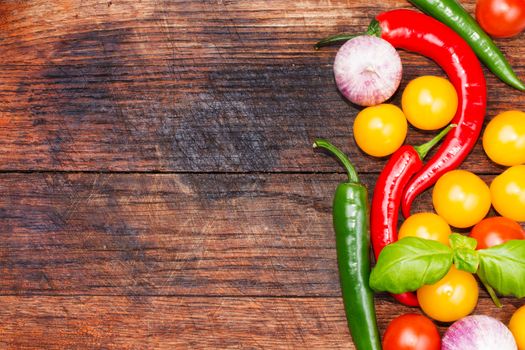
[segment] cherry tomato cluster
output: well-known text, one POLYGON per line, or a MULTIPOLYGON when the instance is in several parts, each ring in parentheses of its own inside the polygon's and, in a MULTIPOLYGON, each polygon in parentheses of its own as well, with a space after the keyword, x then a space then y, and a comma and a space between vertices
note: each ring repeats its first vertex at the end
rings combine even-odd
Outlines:
POLYGON ((525 221, 525 122, 525 113, 518 111, 506 111, 493 118, 488 124, 483 135, 483 147, 488 157, 497 164, 510 167, 493 179, 489 187, 479 176, 464 170, 456 170, 448 172, 438 180, 433 190, 432 197, 434 207, 437 213, 446 220, 448 224, 460 228, 466 228, 471 227, 481 221, 487 214, 491 206, 502 216, 517 221, 525 221))
MULTIPOLYGON (((465 170, 453 170, 442 176, 434 186, 432 198, 434 207, 437 213, 425 212, 409 216, 402 224, 399 230, 399 239, 409 236, 435 240, 448 244, 448 238, 452 231, 451 227, 472 228, 469 236, 477 240, 477 249, 484 249, 504 243, 509 240, 525 239, 525 231, 517 221, 525 221, 525 167, 524 150, 519 150, 525 140, 523 120, 515 117, 525 117, 522 112, 510 111, 496 116, 487 126, 483 140, 484 150, 491 159, 500 164, 512 166, 495 178, 489 186, 477 175, 465 170), (485 217, 492 205, 501 216, 485 217)), ((478 301, 479 293, 478 283, 472 274, 452 267, 445 277, 433 285, 426 285, 417 290, 417 298, 423 312, 432 319, 442 322, 453 322, 470 314, 474 309, 478 301)), ((394 318, 387 328, 383 338, 383 349, 430 350, 439 350, 441 346, 440 337, 436 327, 430 319, 422 315, 414 314, 407 314, 394 318)), ((525 348, 525 306, 521 306, 512 317, 509 326, 520 349, 525 348)))
POLYGON ((437 130, 449 124, 456 112, 458 104, 458 97, 454 86, 445 78, 434 76, 421 76, 409 82, 402 94, 402 109, 392 104, 381 104, 363 109, 356 117, 353 128, 353 133, 357 144, 365 153, 377 157, 385 157, 395 152, 403 143, 407 135, 408 123, 421 130, 437 130))
MULTIPOLYGON (((487 184, 481 177, 469 171, 459 169, 450 171, 441 176, 433 188, 432 201, 436 213, 426 212, 414 214, 406 218, 399 230, 398 239, 411 236, 439 241, 448 245, 452 228, 472 228, 470 236, 478 241, 477 249, 485 249, 513 239, 525 239, 525 232, 518 221, 525 221, 525 122, 525 113, 518 111, 506 111, 494 117, 488 124, 483 134, 483 148, 488 157, 497 164, 510 167, 487 184), (486 218, 492 206, 500 216, 486 218)), ((448 124, 455 115, 458 104, 457 95, 451 83, 442 77, 424 76, 411 80, 403 92, 401 108, 391 104, 382 104, 365 108, 357 115, 354 125, 354 135, 357 145, 367 154, 378 157, 388 156, 396 151, 404 142, 409 124, 421 130, 436 130, 448 124)), ((453 322, 470 314, 477 304, 479 295, 478 284, 473 274, 453 268, 436 284, 424 286, 417 291, 417 299, 423 312, 432 319, 442 322, 453 322)), ((383 339, 383 349, 440 349, 439 333, 431 320, 423 315, 407 314, 393 320, 387 329, 383 339)), ((523 327, 525 311, 519 311, 510 326, 518 341, 524 332, 519 330, 523 327)))
MULTIPOLYGON (((432 198, 433 205, 438 215, 430 213, 421 213, 408 217, 401 227, 399 238, 410 235, 441 241, 446 240, 451 231, 447 225, 459 228, 467 228, 472 227, 470 236, 478 241, 477 249, 485 249, 515 239, 525 239, 525 232, 517 221, 525 221, 525 165, 514 165, 495 177, 489 186, 477 174, 464 170, 454 170, 447 173, 439 179, 433 189, 432 198), (486 217, 492 205, 501 216, 486 217), (435 218, 440 218, 444 223, 435 218)), ((422 287, 417 292, 418 300, 423 311, 433 319, 444 322, 451 322, 466 316, 472 312, 478 300, 478 285, 472 274, 452 268, 446 276, 435 284, 422 287)), ((521 116, 521 112, 511 111, 500 114, 489 123, 484 135, 484 149, 488 155, 497 148, 497 156, 490 157, 500 163, 510 165, 525 161, 525 159, 517 159, 516 153, 523 158, 524 152, 516 152, 521 136, 525 141, 525 134, 521 130, 524 119, 514 120, 515 115, 521 116)))
MULTIPOLYGON (((515 239, 525 239, 525 232, 518 221, 525 221, 525 122, 525 113, 518 111, 506 111, 494 117, 488 124, 483 134, 483 150, 493 162, 510 168, 494 178, 490 184, 474 173, 464 170, 452 170, 441 176, 433 188, 432 201, 436 213, 426 212, 414 214, 406 218, 399 230, 398 239, 411 236, 439 241, 447 245, 453 228, 471 228, 470 236, 478 241, 477 249, 484 249, 515 239), (492 206, 500 216, 487 217, 492 206)), ((354 126, 354 133, 358 146, 369 155, 383 157, 393 153, 402 145, 406 136, 408 123, 421 130, 437 130, 450 122, 457 110, 457 95, 448 80, 438 77, 426 76, 415 79, 408 84, 402 95, 402 109, 388 103, 366 108, 357 116, 354 126)), ((421 287, 417 292, 417 298, 422 310, 429 318, 416 314, 403 315, 393 320, 388 327, 383 338, 383 349, 440 349, 440 335, 431 319, 443 322, 453 322, 470 314, 477 304, 479 295, 478 283, 472 274, 452 267, 445 277, 434 284, 421 287)), ((519 343, 524 341, 525 306, 514 315, 509 327, 519 343)))

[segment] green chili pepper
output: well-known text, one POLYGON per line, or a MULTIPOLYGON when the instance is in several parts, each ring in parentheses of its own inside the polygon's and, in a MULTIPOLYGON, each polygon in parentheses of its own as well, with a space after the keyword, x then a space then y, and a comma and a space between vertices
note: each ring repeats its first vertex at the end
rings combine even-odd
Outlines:
POLYGON ((408 0, 421 10, 439 20, 447 25, 459 34, 472 48, 480 60, 499 78, 507 84, 521 91, 525 91, 525 85, 517 76, 503 54, 488 35, 481 28, 472 16, 455 0, 408 0))
POLYGON ((370 266, 369 206, 367 188, 361 183, 353 166, 346 155, 326 140, 317 139, 314 144, 314 148, 322 148, 328 150, 342 163, 348 174, 348 181, 339 184, 336 190, 333 205, 333 223, 336 236, 336 248, 341 288, 348 326, 357 350, 381 350, 381 343, 376 321, 373 293, 369 286, 370 266))

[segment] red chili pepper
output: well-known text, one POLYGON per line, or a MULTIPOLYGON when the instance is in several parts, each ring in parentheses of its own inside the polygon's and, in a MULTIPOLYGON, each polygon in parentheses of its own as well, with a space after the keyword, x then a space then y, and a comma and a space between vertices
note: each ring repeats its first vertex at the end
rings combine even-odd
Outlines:
POLYGON ((482 68, 475 54, 467 43, 449 27, 426 15, 410 10, 394 10, 380 14, 377 18, 381 29, 381 37, 389 42, 395 47, 420 53, 432 59, 445 71, 458 94, 458 108, 452 122, 458 125, 452 132, 448 134, 438 151, 414 176, 405 187, 402 200, 402 210, 405 217, 409 216, 412 203, 419 194, 434 184, 442 174, 458 167, 474 146, 480 134, 486 110, 486 83, 482 68))
MULTIPOLYGON (((431 148, 441 140, 455 125, 451 125, 443 130, 432 140, 420 146, 416 147, 405 145, 398 149, 387 162, 376 183, 371 206, 371 222, 370 226, 371 236, 371 241, 376 260, 384 247, 389 244, 397 241, 398 236, 397 229, 398 215, 401 202, 401 193, 412 176, 424 166, 422 160, 431 148)), ((401 303, 410 306, 419 306, 415 293, 404 293, 392 295, 401 303)))
MULTIPOLYGON (((405 217, 409 216, 411 205, 416 196, 434 184, 442 174, 456 168, 466 157, 474 146, 480 134, 486 110, 486 83, 481 66, 475 54, 470 47, 460 36, 447 26, 431 17, 415 11, 400 9, 385 12, 377 16, 368 29, 366 34, 379 36, 390 43, 395 47, 419 53, 433 59, 445 72, 458 93, 458 108, 452 122, 458 125, 453 132, 449 133, 440 148, 422 169, 418 171, 405 188, 402 200, 402 210, 405 217)), ((322 40, 316 45, 317 47, 336 42, 351 39, 351 35, 343 34, 322 40)))

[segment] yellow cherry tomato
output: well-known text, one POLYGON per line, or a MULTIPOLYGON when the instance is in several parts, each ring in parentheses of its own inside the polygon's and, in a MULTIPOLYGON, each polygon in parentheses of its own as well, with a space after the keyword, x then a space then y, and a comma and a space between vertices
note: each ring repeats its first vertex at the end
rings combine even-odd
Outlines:
POLYGON ((439 281, 432 285, 426 285, 417 290, 417 297, 422 310, 430 317, 438 321, 445 322, 452 322, 466 316, 472 312, 477 304, 479 292, 477 283, 474 277, 470 273, 459 270, 452 266, 448 273, 439 281))
POLYGON ((417 128, 425 130, 435 130, 443 127, 450 123, 456 113, 458 104, 458 98, 457 93, 454 87, 447 79, 434 76, 421 76, 409 82, 402 95, 402 108, 410 124, 417 128))
POLYGON ((407 121, 402 111, 398 107, 391 104, 381 104, 379 105, 365 108, 356 116, 353 127, 353 132, 357 145, 366 153, 373 156, 380 157, 389 155, 396 151, 404 142, 407 132, 407 121))
POLYGON ((525 113, 518 111, 506 111, 493 118, 488 124, 484 132, 482 140, 484 149, 486 154, 493 162, 506 166, 511 166, 525 163, 525 113))
POLYGON ((508 169, 494 179, 490 186, 490 191, 492 204, 498 213, 502 216, 507 217, 516 221, 525 221, 525 165, 517 165, 508 169))
POLYGON ((429 212, 425 212, 412 215, 403 222, 399 230, 398 239, 410 236, 438 241, 446 245, 449 245, 449 236, 451 233, 451 228, 445 220, 436 214, 429 212))
POLYGON ((432 197, 433 204, 436 211, 446 222, 452 226, 460 228, 464 228, 472 226, 481 221, 487 214, 491 205, 491 193, 486 183, 476 175, 468 171, 462 170, 453 170, 440 177, 433 190, 432 197))
POLYGON ((525 305, 519 308, 513 315, 509 323, 509 327, 515 339, 518 346, 518 350, 525 350, 525 305))

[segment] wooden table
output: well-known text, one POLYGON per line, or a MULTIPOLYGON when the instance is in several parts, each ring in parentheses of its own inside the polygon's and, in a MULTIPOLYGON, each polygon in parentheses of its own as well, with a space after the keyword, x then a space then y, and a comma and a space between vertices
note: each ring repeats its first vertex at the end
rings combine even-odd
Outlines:
MULTIPOLYGON (((345 321, 339 289, 330 211, 332 192, 345 175, 333 159, 310 149, 314 137, 326 137, 347 151, 368 184, 372 187, 385 160, 372 159, 359 152, 353 140, 351 128, 357 109, 338 95, 331 69, 336 47, 315 51, 311 48, 316 39, 341 31, 362 32, 374 14, 387 9, 411 6, 403 0, 388 1, 344 0, 224 0, 204 1, 158 0, 97 1, 93 0, 31 1, 4 0, 0 4, 0 289, 0 344, 2 349, 70 349, 353 348, 345 321)), ((488 119, 509 108, 525 110, 524 95, 504 85, 486 71, 489 88, 488 119)), ((428 58, 401 51, 404 67, 403 88, 410 79, 425 74, 444 75, 428 58)), ((525 36, 498 41, 521 77, 525 77, 525 36)), ((488 161, 479 143, 462 167, 482 174, 487 181, 503 170, 488 161)), ((505 322, 523 301, 505 297, 503 310, 496 309, 484 293, 475 312, 489 314, 505 322)), ((384 293, 376 298, 381 332, 393 317, 413 310, 400 306, 384 293)), ((410 129, 407 142, 418 145, 432 136, 410 129)), ((428 191, 416 203, 417 210, 431 210, 428 191)), ((475 0, 464 1, 471 11, 475 0)), ((399 92, 392 103, 400 104, 399 92)))

